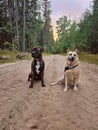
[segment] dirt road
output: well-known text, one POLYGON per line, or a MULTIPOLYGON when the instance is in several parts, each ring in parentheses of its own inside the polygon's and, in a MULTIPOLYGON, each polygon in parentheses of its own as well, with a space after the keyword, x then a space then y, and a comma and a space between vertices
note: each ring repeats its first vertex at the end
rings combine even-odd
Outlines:
POLYGON ((28 74, 30 71, 30 67, 31 61, 26 61, 18 62, 14 64, 0 65, 0 130, 98 130, 98 66, 85 63, 80 63, 80 76, 79 87, 77 92, 71 89, 70 89, 66 92, 63 91, 64 87, 60 85, 50 86, 50 83, 55 81, 60 77, 62 76, 64 68, 64 64, 65 60, 64 56, 56 55, 52 55, 54 56, 49 56, 44 58, 46 64, 45 75, 45 79, 46 87, 44 88, 41 87, 41 83, 39 82, 34 83, 34 88, 28 88, 29 84, 30 83, 26 82, 28 74))

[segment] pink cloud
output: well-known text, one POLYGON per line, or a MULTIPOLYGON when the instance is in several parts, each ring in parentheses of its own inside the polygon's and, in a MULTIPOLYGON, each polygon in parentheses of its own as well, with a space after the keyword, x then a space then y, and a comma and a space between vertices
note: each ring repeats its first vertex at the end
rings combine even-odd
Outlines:
POLYGON ((51 0, 51 4, 52 14, 51 16, 53 20, 51 21, 53 21, 58 18, 63 16, 64 15, 69 16, 69 14, 71 18, 74 19, 80 18, 82 13, 85 12, 86 9, 89 8, 89 7, 91 0, 51 0))

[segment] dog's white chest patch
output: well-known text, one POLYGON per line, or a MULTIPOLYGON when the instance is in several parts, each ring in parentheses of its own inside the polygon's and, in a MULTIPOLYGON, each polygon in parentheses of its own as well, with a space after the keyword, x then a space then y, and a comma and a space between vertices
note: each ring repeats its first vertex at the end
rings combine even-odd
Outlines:
POLYGON ((41 62, 37 61, 37 65, 35 66, 36 68, 36 73, 39 74, 40 73, 39 69, 40 67, 40 63, 41 62))

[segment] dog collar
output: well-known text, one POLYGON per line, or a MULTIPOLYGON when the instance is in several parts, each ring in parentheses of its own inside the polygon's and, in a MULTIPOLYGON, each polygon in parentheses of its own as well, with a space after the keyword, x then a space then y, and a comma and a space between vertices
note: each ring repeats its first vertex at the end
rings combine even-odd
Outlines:
POLYGON ((74 66, 69 66, 65 67, 64 72, 65 72, 70 69, 72 69, 78 66, 78 64, 74 66))

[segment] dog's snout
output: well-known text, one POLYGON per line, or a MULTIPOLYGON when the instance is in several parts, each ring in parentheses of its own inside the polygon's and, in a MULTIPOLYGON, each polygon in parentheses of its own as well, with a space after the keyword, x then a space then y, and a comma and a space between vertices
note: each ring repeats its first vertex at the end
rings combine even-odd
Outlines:
POLYGON ((74 57, 72 57, 72 61, 74 61, 74 57))
POLYGON ((74 61, 75 60, 74 56, 73 56, 69 57, 70 62, 71 61, 74 61))
POLYGON ((34 50, 32 53, 33 54, 35 54, 34 50))
POLYGON ((35 55, 35 51, 31 51, 33 52, 31 54, 33 58, 35 55))
POLYGON ((39 49, 35 49, 37 50, 33 50, 31 54, 32 56, 32 57, 36 58, 40 58, 42 53, 41 52, 39 49))

